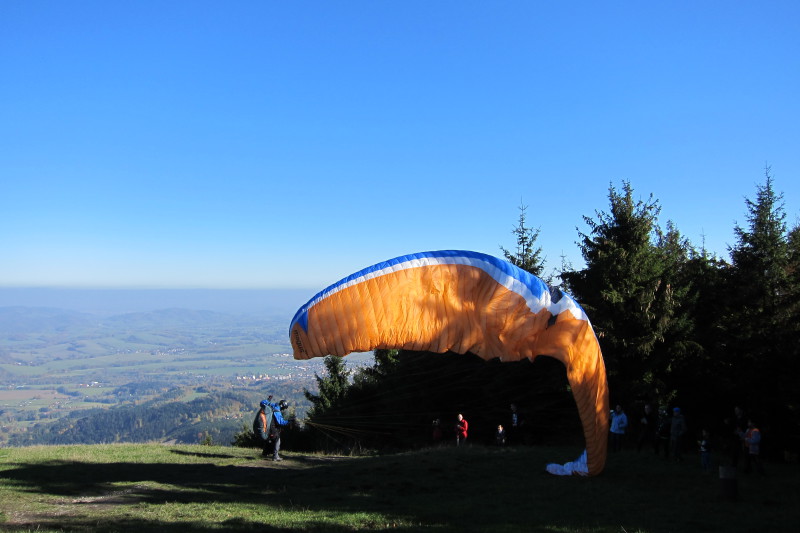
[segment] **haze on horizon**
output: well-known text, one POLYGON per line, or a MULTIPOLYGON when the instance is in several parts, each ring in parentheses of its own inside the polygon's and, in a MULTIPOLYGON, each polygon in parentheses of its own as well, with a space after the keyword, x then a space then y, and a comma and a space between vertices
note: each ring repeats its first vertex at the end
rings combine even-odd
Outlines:
POLYGON ((52 308, 102 315, 148 312, 172 308, 205 311, 212 311, 233 314, 255 314, 263 316, 284 316, 288 325, 294 313, 315 293, 308 290, 278 289, 247 290, 203 289, 90 289, 60 288, 10 288, 0 287, 0 308, 9 307, 52 308))

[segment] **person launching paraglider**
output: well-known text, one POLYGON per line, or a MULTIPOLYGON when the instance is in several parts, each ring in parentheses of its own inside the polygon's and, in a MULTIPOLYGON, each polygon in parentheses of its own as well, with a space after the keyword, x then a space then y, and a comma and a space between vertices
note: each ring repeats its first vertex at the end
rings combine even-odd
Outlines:
POLYGON ((288 425, 288 421, 283 418, 282 411, 288 407, 286 400, 280 400, 277 404, 271 401, 274 396, 270 395, 267 400, 260 401, 260 408, 254 420, 253 427, 254 432, 257 438, 262 444, 262 456, 268 457, 271 453, 274 461, 283 461, 279 455, 281 440, 280 442, 281 427, 288 425))

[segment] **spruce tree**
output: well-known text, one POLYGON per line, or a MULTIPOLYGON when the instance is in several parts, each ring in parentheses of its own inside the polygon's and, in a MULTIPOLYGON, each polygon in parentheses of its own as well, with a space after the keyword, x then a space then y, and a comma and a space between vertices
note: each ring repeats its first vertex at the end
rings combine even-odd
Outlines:
POLYGON ((788 270, 788 286, 784 299, 786 319, 782 337, 781 348, 785 365, 778 377, 780 390, 785 391, 784 399, 787 409, 794 414, 795 432, 800 432, 800 391, 796 384, 797 376, 800 371, 800 225, 796 225, 788 234, 788 249, 789 253, 788 270))
POLYGON ((722 308, 720 296, 724 290, 723 274, 727 265, 715 257, 694 248, 689 241, 681 236, 672 222, 667 222, 666 232, 659 231, 656 247, 663 260, 662 282, 668 289, 671 302, 668 314, 662 317, 665 327, 662 341, 656 344, 654 379, 654 398, 664 405, 679 401, 683 404, 702 405, 710 407, 717 402, 716 363, 714 356, 714 347, 720 343, 714 323, 722 308))
POLYGON ((734 270, 735 291, 747 306, 749 316, 758 315, 768 323, 778 318, 780 313, 778 308, 789 284, 789 244, 785 221, 786 217, 783 206, 783 195, 775 192, 769 166, 765 170, 765 184, 757 187, 756 200, 746 199, 748 228, 743 228, 738 225, 734 228, 737 242, 730 252, 734 270))
POLYGON ((661 384, 669 353, 662 346, 668 331, 677 327, 674 318, 677 308, 676 289, 670 277, 678 265, 685 260, 679 235, 675 232, 662 235, 663 251, 656 244, 659 234, 657 220, 661 207, 651 194, 647 201, 635 200, 630 182, 623 182, 622 192, 609 186, 609 212, 596 211, 596 220, 585 215, 584 220, 589 228, 589 233, 579 232, 581 239, 578 244, 587 266, 582 271, 564 272, 562 276, 588 314, 599 339, 606 364, 613 401, 628 402, 665 393, 661 384))
POLYGON ((382 379, 391 374, 395 369, 398 363, 399 351, 395 349, 377 349, 373 351, 373 365, 360 368, 353 373, 353 381, 355 386, 362 389, 380 386, 382 379))
MULTIPOLYGON (((785 306, 786 304, 786 312, 789 317, 789 332, 795 334, 794 339, 800 338, 797 334, 800 333, 800 296, 800 225, 796 225, 789 233, 787 238, 788 250, 787 280, 789 285, 786 291, 785 306)), ((795 342, 791 345, 795 354, 800 347, 800 343, 795 342)))
POLYGON ((728 312, 721 322, 728 339, 727 348, 721 355, 727 361, 736 401, 742 402, 753 409, 770 412, 783 411, 788 404, 797 405, 796 383, 786 383, 785 376, 792 375, 791 382, 797 378, 789 369, 797 370, 797 358, 792 356, 796 352, 798 343, 797 328, 796 285, 791 282, 797 277, 792 268, 796 263, 796 251, 791 250, 796 237, 788 235, 782 194, 776 193, 770 167, 765 167, 765 184, 757 186, 755 200, 746 199, 747 227, 734 227, 737 242, 730 250, 732 265, 728 281, 728 312))
POLYGON ((513 252, 501 246, 500 247, 504 254, 505 259, 514 265, 538 277, 541 277, 544 269, 544 260, 541 255, 542 251, 541 247, 537 247, 535 244, 540 232, 539 228, 535 229, 527 227, 526 216, 527 205, 519 205, 519 211, 520 211, 517 225, 513 228, 512 233, 516 238, 516 251, 513 252))
POLYGON ((305 397, 310 401, 312 405, 308 415, 310 419, 327 415, 337 406, 346 395, 348 390, 350 373, 347 369, 343 358, 335 356, 326 356, 323 360, 326 372, 323 376, 315 375, 318 386, 318 394, 314 394, 305 389, 304 393, 305 397))

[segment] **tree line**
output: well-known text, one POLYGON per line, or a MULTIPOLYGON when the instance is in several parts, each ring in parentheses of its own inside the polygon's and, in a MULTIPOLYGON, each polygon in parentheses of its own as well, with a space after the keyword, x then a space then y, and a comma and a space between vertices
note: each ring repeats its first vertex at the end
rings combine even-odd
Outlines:
MULTIPOLYGON (((579 232, 578 245, 586 266, 577 270, 567 263, 546 276, 541 248, 535 244, 540 231, 527 225, 525 206, 520 207, 515 250, 501 249, 508 261, 573 295, 588 314, 600 343, 607 369, 612 406, 621 403, 632 416, 646 403, 664 408, 681 407, 695 433, 706 427, 721 438, 725 419, 733 416, 734 405, 743 408, 763 427, 766 453, 776 458, 785 451, 797 452, 800 445, 799 329, 800 261, 800 225, 787 226, 783 195, 777 192, 769 166, 765 168, 763 184, 757 185, 755 199, 745 199, 746 225, 734 227, 735 241, 726 260, 692 244, 671 221, 659 224, 660 204, 653 196, 637 200, 630 182, 609 186, 608 209, 583 218, 588 230, 579 232)), ((314 447, 406 447, 430 443, 431 427, 437 418, 448 430, 456 413, 465 410, 479 440, 489 441, 496 424, 507 421, 510 403, 520 405, 528 420, 528 437, 533 443, 562 438, 580 432, 576 411, 570 400, 564 369, 541 356, 530 362, 495 364, 464 355, 384 352, 376 350, 374 366, 350 371, 339 358, 326 358, 326 374, 317 377, 318 392, 305 392, 312 405, 307 421, 314 447)))

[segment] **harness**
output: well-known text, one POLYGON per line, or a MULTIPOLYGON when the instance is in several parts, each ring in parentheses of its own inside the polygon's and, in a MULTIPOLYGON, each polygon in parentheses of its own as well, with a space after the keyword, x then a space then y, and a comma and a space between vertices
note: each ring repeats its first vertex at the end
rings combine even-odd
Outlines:
POLYGON ((277 429, 277 424, 273 422, 275 416, 274 411, 270 406, 269 415, 265 409, 264 411, 266 422, 266 427, 262 429, 262 425, 260 420, 261 414, 261 409, 257 412, 253 422, 253 431, 256 436, 261 438, 265 438, 270 440, 275 438, 277 429))

